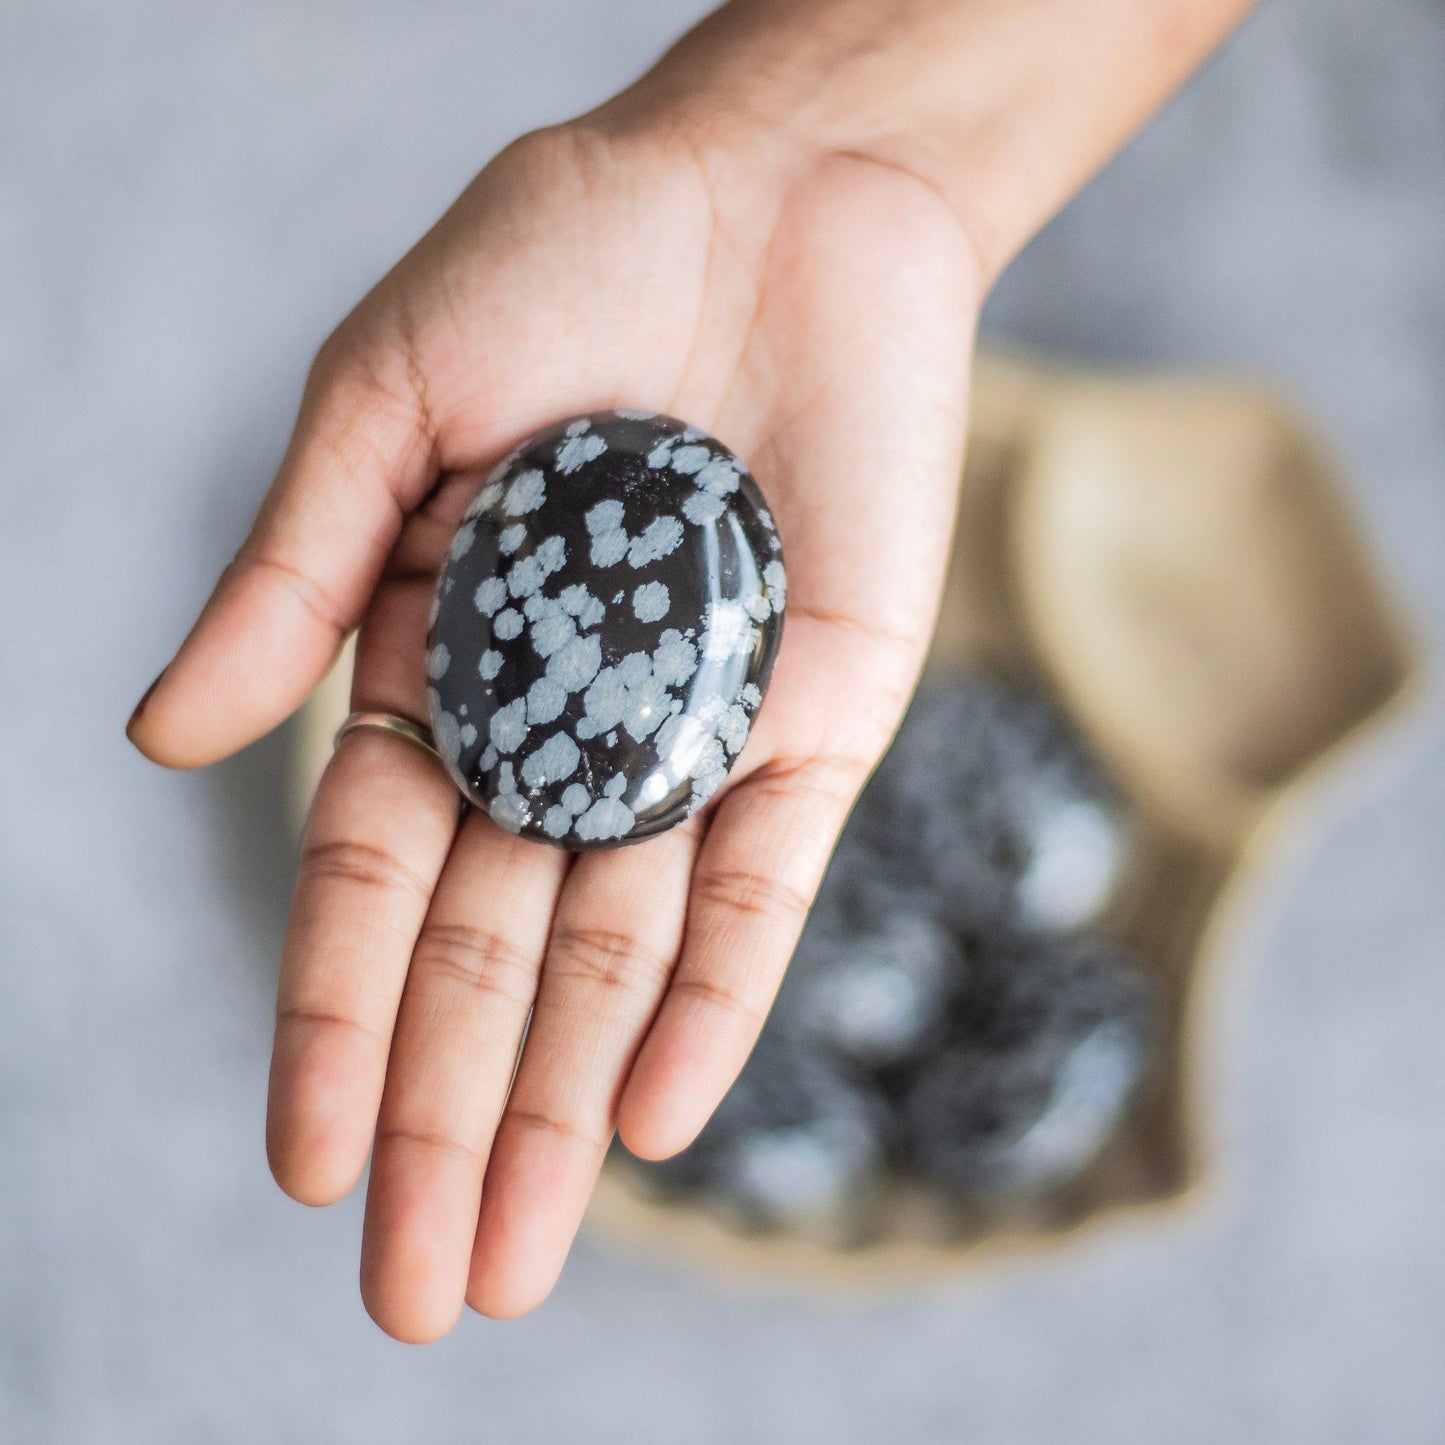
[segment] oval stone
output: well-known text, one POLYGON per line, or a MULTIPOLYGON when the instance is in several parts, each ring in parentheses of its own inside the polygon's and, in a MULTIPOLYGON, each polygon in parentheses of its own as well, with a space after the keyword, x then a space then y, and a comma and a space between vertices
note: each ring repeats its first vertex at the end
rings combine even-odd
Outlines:
POLYGON ((507 830, 575 850, 617 846, 660 833, 695 812, 718 789, 743 746, 770 675, 781 632, 786 586, 777 529, 755 482, 741 461, 718 440, 683 422, 647 412, 618 409, 559 422, 525 441, 488 476, 459 525, 438 583, 428 641, 428 701, 436 743, 446 767, 467 797, 507 830))

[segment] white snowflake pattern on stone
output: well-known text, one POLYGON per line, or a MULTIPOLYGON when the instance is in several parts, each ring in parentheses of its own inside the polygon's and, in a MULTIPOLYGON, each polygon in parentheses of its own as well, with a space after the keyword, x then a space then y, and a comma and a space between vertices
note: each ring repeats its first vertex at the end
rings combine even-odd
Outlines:
POLYGON ((563 441, 557 446, 555 468, 563 474, 572 474, 608 450, 605 438, 588 432, 589 423, 584 419, 569 424, 563 441))
POLYGON ((600 841, 608 839, 625 837, 635 825, 635 814, 617 798, 603 797, 593 804, 576 822, 575 829, 578 838, 587 841, 600 841))
POLYGON ((667 615, 671 604, 669 590, 665 584, 659 581, 652 581, 640 585, 634 590, 632 601, 633 612, 639 621, 646 623, 659 621, 667 615))
POLYGON ((782 560, 774 559, 766 564, 762 573, 763 580, 768 589, 772 607, 775 612, 782 612, 786 602, 786 573, 782 560))
POLYGON ((743 605, 735 600, 721 600, 710 603, 704 625, 703 647, 704 657, 709 661, 721 661, 747 652, 752 648, 756 634, 756 629, 743 605))
POLYGON ((585 514, 584 521, 589 534, 594 535, 620 527, 624 522, 625 511, 623 503, 614 497, 596 502, 585 514))
POLYGON ((465 514, 465 520, 473 520, 496 505, 503 493, 503 485, 497 478, 506 470, 509 463, 505 461, 497 467, 469 505, 465 514))
POLYGON ((438 752, 447 763, 454 768, 458 765, 462 743, 459 722, 452 714, 442 709, 434 709, 432 718, 433 722, 433 736, 438 752))
POLYGON ((520 697, 493 713, 489 725, 490 741, 500 754, 509 754, 515 751, 525 739, 527 731, 526 712, 526 699, 520 697))
POLYGON ((520 634, 523 624, 522 614, 514 608, 508 608, 497 614, 493 621, 493 630, 495 637, 503 641, 510 641, 520 634))
POLYGON ((520 599, 529 597, 541 587, 545 580, 545 573, 538 557, 534 555, 518 561, 509 569, 506 579, 508 590, 512 597, 520 599))
POLYGON ((563 588, 558 599, 567 612, 576 617, 579 628, 585 629, 597 625, 605 618, 606 605, 593 595, 585 584, 577 583, 563 588))
POLYGON ((493 821, 505 830, 514 834, 520 833, 530 820, 531 808, 529 801, 518 792, 498 793, 488 806, 488 812, 493 821))
POLYGON ((647 456, 646 463, 649 469, 657 470, 668 466, 671 460, 673 447, 677 444, 679 438, 675 435, 669 435, 658 442, 647 456))
POLYGON ((703 748, 711 736, 706 726, 695 716, 682 714, 670 716, 658 730, 655 743, 658 756, 678 780, 692 776, 703 748))
POLYGON ((543 540, 535 550, 534 554, 545 574, 550 577, 565 565, 566 557, 566 547, 564 538, 559 535, 551 535, 543 540))
POLYGON ((538 656, 545 658, 550 657, 577 634, 577 621, 558 605, 556 610, 545 610, 533 621, 531 629, 531 643, 538 656))
POLYGON ((470 551, 475 542, 476 526, 474 521, 465 521, 457 530, 453 537, 449 546, 448 553, 449 560, 453 562, 458 561, 470 551))
POLYGON ((514 598, 526 598, 537 592, 549 577, 565 565, 566 553, 564 538, 552 535, 539 545, 531 555, 514 563, 507 574, 507 589, 514 598))
POLYGON ((584 714, 576 726, 577 737, 585 739, 603 734, 620 725, 639 743, 651 735, 669 714, 669 697, 665 685, 654 676, 650 655, 644 652, 633 652, 614 666, 602 668, 583 697, 584 714))
POLYGON ((664 631, 653 654, 653 674, 668 687, 681 686, 693 675, 697 667, 697 650, 694 644, 674 627, 664 631))
POLYGON ((627 550, 627 561, 635 570, 668 555, 678 547, 683 539, 683 526, 676 517, 665 515, 656 518, 636 537, 631 542, 627 550))
POLYGON ((508 516, 518 516, 537 509, 545 500, 545 477, 540 469, 531 469, 517 476, 508 488, 503 509, 508 516))
POLYGON ((507 584, 504 578, 493 576, 486 579, 479 584, 474 593, 474 605, 479 612, 486 616, 492 616, 503 606, 507 598, 507 584))
POLYGON ((591 538, 590 558, 594 566, 605 567, 615 565, 626 554, 629 540, 623 524, 624 508, 620 500, 608 499, 597 503, 585 514, 584 521, 591 538))
POLYGON ((725 780, 727 772, 727 762, 723 746, 720 740, 714 737, 708 739, 702 748, 693 770, 694 783, 691 796, 693 809, 699 807, 713 795, 725 780))
POLYGON ((580 761, 580 751, 575 741, 563 731, 554 734, 526 758, 521 769, 523 781, 531 788, 539 789, 563 781, 575 771, 580 761))
POLYGON ((560 683, 545 675, 534 681, 528 691, 526 699, 526 717, 528 725, 543 725, 553 721, 560 716, 566 705, 568 692, 560 683))
POLYGON ((740 474, 738 466, 731 460, 724 458, 713 458, 697 473, 696 482, 701 490, 714 496, 723 497, 736 490, 739 484, 740 474))
POLYGON ((726 509, 726 503, 721 497, 702 491, 696 491, 683 500, 682 509, 684 516, 695 525, 704 526, 716 521, 726 509))
POLYGON ((601 533, 593 537, 590 548, 590 558, 594 565, 600 567, 608 567, 620 562, 626 554, 629 539, 624 529, 618 528, 612 531, 601 533))
POLYGON ((706 446, 696 445, 684 445, 671 452, 670 465, 674 471, 683 475, 694 475, 702 471, 712 459, 712 453, 706 446))
POLYGON ((564 687, 569 693, 578 691, 587 686, 596 676, 601 665, 601 645, 597 636, 590 634, 575 637, 563 645, 548 659, 546 675, 564 687))
POLYGON ((733 704, 727 708, 717 725, 717 735, 729 754, 735 756, 740 753, 747 740, 750 723, 747 713, 741 705, 733 704))

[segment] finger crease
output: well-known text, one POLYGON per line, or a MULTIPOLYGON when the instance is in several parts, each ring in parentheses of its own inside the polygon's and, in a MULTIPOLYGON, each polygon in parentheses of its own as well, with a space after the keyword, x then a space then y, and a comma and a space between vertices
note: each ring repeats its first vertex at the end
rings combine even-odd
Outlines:
POLYGON ((372 844, 352 840, 338 840, 303 849, 301 868, 317 878, 353 883, 365 888, 384 890, 401 889, 423 904, 430 902, 433 884, 386 851, 372 844))
POLYGON ((819 756, 800 759, 779 759, 764 765, 746 781, 750 793, 794 804, 804 795, 815 797, 833 811, 844 813, 854 797, 861 780, 869 773, 870 765, 850 758, 819 756))
POLYGON ((417 433, 427 448, 427 464, 430 472, 435 473, 440 466, 440 444, 436 417, 426 370, 421 359, 421 350, 413 318, 403 307, 401 328, 402 352, 406 369, 408 386, 414 408, 414 421, 417 433))
POLYGON ((533 1001, 538 971, 535 959, 499 934, 492 931, 463 924, 432 924, 425 927, 416 947, 417 966, 480 994, 489 994, 523 1009, 530 1007, 533 1001))
POLYGON ((553 957, 564 961, 564 966, 556 971, 610 989, 635 987, 638 983, 666 981, 674 961, 642 946, 634 936, 602 929, 569 928, 558 931, 553 940, 553 957))
POLYGON ((390 1049, 390 1037, 379 1030, 349 1015, 315 1006, 294 1004, 279 1007, 275 1018, 278 1025, 300 1024, 318 1028, 336 1028, 359 1034, 376 1044, 384 1052, 390 1049))
POLYGON ((807 913, 811 901, 804 893, 791 885, 750 870, 733 869, 729 870, 712 870, 695 881, 694 890, 703 899, 733 910, 791 924, 807 913))
POLYGON ((271 571, 278 575, 307 612, 339 637, 351 631, 356 625, 357 618, 337 604, 317 582, 305 572, 291 564, 269 555, 253 554, 247 560, 250 566, 271 571))
POLYGON ((596 1152, 606 1148, 607 1141, 597 1139, 592 1133, 571 1123, 540 1111, 512 1108, 507 1113, 508 1120, 532 1132, 536 1132, 579 1143, 596 1152))
POLYGON ((843 611, 818 607, 791 601, 786 612, 790 618, 803 617, 829 627, 836 628, 885 643, 911 653, 920 645, 916 633, 886 627, 863 619, 843 611))
POLYGON ((697 977, 675 979, 672 988, 672 992, 695 998, 707 1005, 734 1015, 752 1027, 761 1027, 766 1011, 760 1006, 752 1003, 739 993, 710 980, 697 977))
POLYGON ((377 1146, 388 1146, 397 1143, 409 1143, 437 1152, 459 1156, 474 1166, 479 1173, 485 1169, 486 1158, 478 1149, 460 1140, 437 1131, 403 1126, 389 1126, 377 1130, 376 1140, 377 1146))

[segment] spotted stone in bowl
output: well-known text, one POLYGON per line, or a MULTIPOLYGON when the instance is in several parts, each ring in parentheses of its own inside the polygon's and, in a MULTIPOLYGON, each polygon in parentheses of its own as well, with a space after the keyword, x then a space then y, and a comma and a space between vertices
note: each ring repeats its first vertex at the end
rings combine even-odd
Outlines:
POLYGON ((428 643, 429 708, 438 750, 459 788, 507 830, 576 850, 622 845, 659 833, 697 811, 720 786, 743 746, 769 679, 781 633, 786 581, 776 527, 757 485, 741 461, 719 441, 684 422, 646 412, 619 409, 559 422, 524 442, 492 472, 467 510, 438 583, 428 643))
POLYGON ((904 1083, 900 1105, 899 1145, 905 1164, 955 1197, 969 1199, 1036 1193, 1061 1185, 1081 1172, 1111 1138, 1144 1083, 1159 1040, 1160 1002, 1150 977, 1130 955, 1099 941, 1070 940, 1042 945, 991 944, 972 959, 971 996, 956 1023, 954 1037, 904 1083))
POLYGON ((1046 939, 1078 933, 1096 924, 1114 898, 1128 869, 1132 837, 1122 801, 1101 765, 1088 752, 1069 722, 1035 688, 972 670, 950 679, 932 678, 921 685, 891 749, 880 764, 856 808, 857 829, 895 869, 922 875, 936 895, 942 920, 965 933, 1046 939))
POLYGON ((931 894, 900 882, 885 859, 846 831, 832 860, 781 987, 769 1024, 807 1048, 817 1049, 864 1069, 884 1070, 907 1066, 929 1052, 946 1026, 949 1008, 967 979, 966 950, 954 930, 937 920, 931 894))
POLYGON ((886 1109, 868 1077, 767 1028, 739 1077, 691 1146, 662 1162, 641 1163, 619 1149, 615 1156, 647 1187, 662 1197, 702 1198, 725 1220, 748 1232, 795 1231, 842 1243, 865 1222, 885 1164, 886 1109))

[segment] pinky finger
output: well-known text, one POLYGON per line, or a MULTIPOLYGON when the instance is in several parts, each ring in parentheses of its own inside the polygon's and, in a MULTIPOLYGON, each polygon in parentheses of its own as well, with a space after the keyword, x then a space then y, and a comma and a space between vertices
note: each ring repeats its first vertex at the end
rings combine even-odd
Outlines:
POLYGON ((728 792, 717 809, 694 871, 684 949, 670 987, 633 1067, 619 1105, 618 1131, 623 1143, 639 1157, 658 1159, 674 1154, 692 1142, 736 1078, 757 1039, 805 921, 840 830, 868 768, 847 759, 815 758, 767 764, 728 792))

